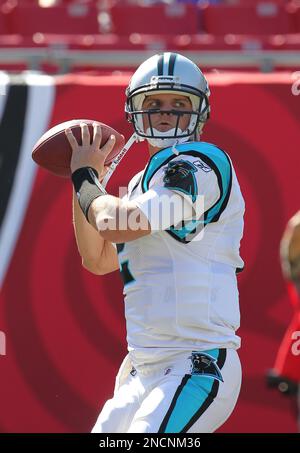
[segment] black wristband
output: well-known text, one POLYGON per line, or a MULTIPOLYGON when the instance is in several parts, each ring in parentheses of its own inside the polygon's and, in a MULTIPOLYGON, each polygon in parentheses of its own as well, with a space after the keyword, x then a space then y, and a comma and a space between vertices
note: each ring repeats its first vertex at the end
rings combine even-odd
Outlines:
POLYGON ((107 194, 104 188, 100 183, 98 179, 98 172, 94 168, 90 167, 82 167, 73 172, 71 177, 73 183, 74 189, 76 193, 80 207, 86 218, 88 221, 88 213, 90 206, 94 199, 107 194))

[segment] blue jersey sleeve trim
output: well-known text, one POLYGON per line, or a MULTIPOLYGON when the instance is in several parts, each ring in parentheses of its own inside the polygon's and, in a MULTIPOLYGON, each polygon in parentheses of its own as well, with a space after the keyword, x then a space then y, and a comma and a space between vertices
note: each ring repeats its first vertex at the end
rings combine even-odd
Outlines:
MULTIPOLYGON (((232 167, 229 159, 226 153, 212 144, 204 142, 189 142, 183 144, 177 145, 176 148, 178 155, 188 155, 200 158, 204 162, 214 171, 217 177, 220 195, 215 204, 206 211, 203 218, 193 220, 185 224, 182 228, 178 229, 171 227, 167 232, 176 239, 181 242, 186 243, 190 242, 188 235, 197 233, 204 227, 210 223, 218 221, 222 213, 226 209, 231 191, 232 181, 232 167)), ((173 153, 172 148, 165 148, 154 155, 150 160, 144 174, 142 182, 142 189, 144 193, 149 189, 149 185, 152 178, 159 169, 177 156, 173 153)))

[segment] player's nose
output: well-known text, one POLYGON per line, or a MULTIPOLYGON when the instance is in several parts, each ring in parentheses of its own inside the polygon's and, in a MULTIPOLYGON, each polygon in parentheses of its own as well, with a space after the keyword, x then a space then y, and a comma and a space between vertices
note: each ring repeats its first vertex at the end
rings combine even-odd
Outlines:
POLYGON ((162 116, 165 115, 170 116, 168 115, 172 115, 172 111, 171 113, 170 109, 171 111, 171 107, 167 109, 168 108, 165 108, 161 109, 161 112, 160 112, 162 116))
POLYGON ((161 103, 160 108, 161 112, 164 114, 170 114, 169 112, 173 109, 172 104, 172 103, 167 100, 165 100, 161 103))

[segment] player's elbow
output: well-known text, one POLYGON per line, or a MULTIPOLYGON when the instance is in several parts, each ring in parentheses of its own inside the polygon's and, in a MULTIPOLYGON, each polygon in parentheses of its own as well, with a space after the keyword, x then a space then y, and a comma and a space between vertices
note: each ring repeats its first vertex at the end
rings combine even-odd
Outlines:
POLYGON ((113 259, 105 261, 100 259, 98 260, 90 260, 82 259, 82 266, 87 270, 95 275, 104 275, 108 274, 117 270, 119 270, 119 266, 118 261, 113 259))
POLYGON ((151 229, 150 227, 147 229, 141 230, 127 230, 113 231, 107 230, 103 232, 99 232, 102 238, 108 241, 116 243, 123 243, 133 241, 145 236, 151 234, 151 229))
POLYGON ((83 258, 82 263, 83 268, 84 268, 95 275, 104 275, 110 272, 112 271, 108 269, 105 269, 101 266, 100 266, 98 262, 93 260, 84 260, 83 258))

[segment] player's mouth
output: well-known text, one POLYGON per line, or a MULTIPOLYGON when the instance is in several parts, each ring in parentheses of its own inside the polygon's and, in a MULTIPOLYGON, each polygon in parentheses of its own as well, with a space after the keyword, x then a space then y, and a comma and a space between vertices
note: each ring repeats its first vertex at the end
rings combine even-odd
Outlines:
POLYGON ((163 121, 158 123, 155 126, 156 129, 163 132, 173 128, 175 127, 172 123, 163 121))

